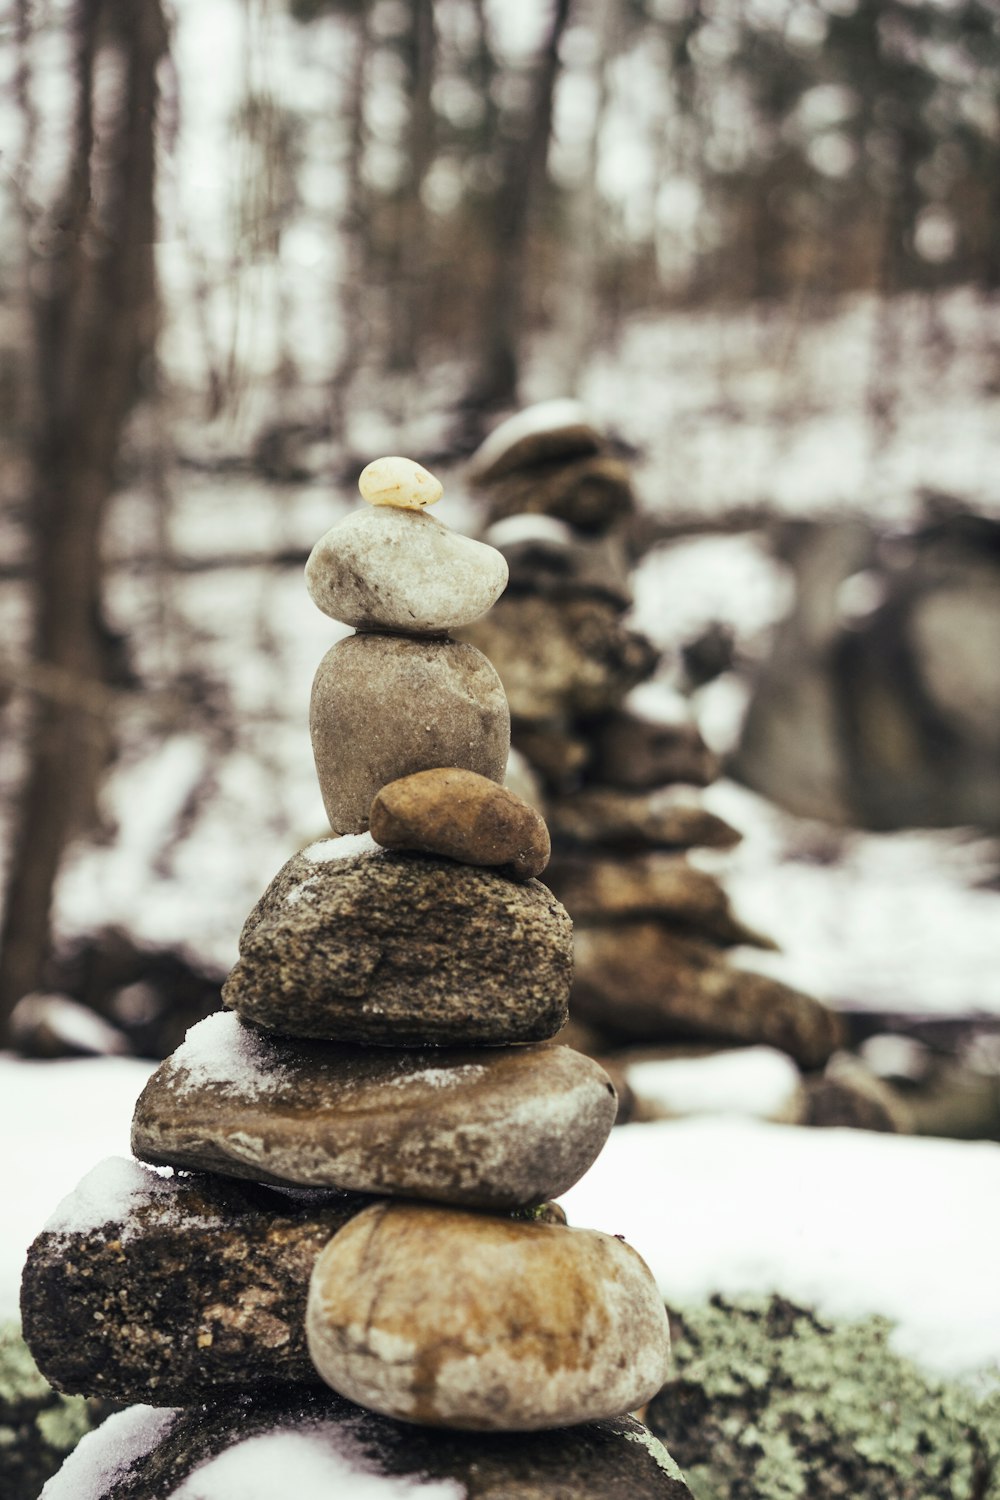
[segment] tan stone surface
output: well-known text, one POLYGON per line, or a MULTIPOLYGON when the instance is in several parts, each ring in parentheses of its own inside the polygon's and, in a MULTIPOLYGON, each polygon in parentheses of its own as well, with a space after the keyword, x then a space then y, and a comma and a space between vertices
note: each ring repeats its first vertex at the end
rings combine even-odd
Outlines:
POLYGON ((287 1035, 395 1046, 501 1044, 549 1039, 564 1022, 572 968, 572 929, 568 914, 540 881, 514 882, 503 875, 438 858, 381 851, 367 836, 321 841, 285 864, 248 918, 240 940, 241 958, 223 990, 225 1002, 246 1019, 287 1035))
POLYGON ((387 456, 372 461, 363 469, 358 482, 359 492, 366 501, 375 506, 420 510, 437 502, 443 496, 443 487, 440 481, 427 470, 413 460, 399 456, 387 456))
POLYGON ((474 772, 450 768, 435 768, 402 778, 383 787, 372 803, 369 828, 375 841, 386 848, 441 855, 471 865, 500 867, 520 880, 540 875, 547 865, 551 848, 547 827, 541 815, 515 793, 474 772))
POLYGON ((616 1099, 608 1077, 597 1064, 566 1047, 551 1045, 470 1050, 373 1048, 265 1037, 248 1029, 232 1014, 218 1013, 193 1030, 190 1040, 155 1071, 136 1104, 131 1147, 140 1160, 248 1178, 281 1186, 326 1187, 354 1192, 397 1195, 495 1209, 535 1205, 570 1188, 600 1152, 616 1117, 616 1099), (204 1059, 208 1043, 214 1044, 208 1066, 204 1059))
POLYGON ((403 776, 434 767, 453 766, 472 770, 502 784, 510 742, 509 711, 500 678, 484 655, 471 645, 448 641, 409 639, 401 636, 362 634, 337 642, 321 661, 312 688, 310 725, 318 778, 331 828, 342 834, 366 830, 371 802, 382 786, 403 776))
POLYGON ((426 1425, 471 1429, 520 1431, 586 1422, 632 1410, 659 1390, 668 1374, 669 1332, 662 1301, 644 1261, 624 1242, 596 1231, 521 1223, 427 1206, 388 1204, 373 1206, 333 1239, 314 1268, 307 1314, 307 1338, 316 1369, 336 1391, 378 1412, 426 1425))

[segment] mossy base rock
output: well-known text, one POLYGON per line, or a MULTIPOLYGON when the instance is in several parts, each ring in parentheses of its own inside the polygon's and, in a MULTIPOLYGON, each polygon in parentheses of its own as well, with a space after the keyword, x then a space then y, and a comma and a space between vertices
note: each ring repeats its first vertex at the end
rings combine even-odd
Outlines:
POLYGON ((316 1368, 333 1389, 375 1411, 419 1424, 482 1431, 526 1431, 603 1419, 634 1409, 660 1389, 669 1367, 669 1329, 655 1282, 641 1257, 619 1238, 591 1230, 522 1222, 424 1205, 384 1202, 374 1205, 337 1236, 318 1259, 312 1275, 307 1313, 307 1337, 316 1368))
POLYGON ((486 616, 461 632, 462 639, 472 643, 490 658, 501 678, 513 718, 525 721, 543 721, 576 714, 597 715, 616 707, 630 690, 653 672, 659 655, 646 637, 623 626, 618 610, 604 600, 576 599, 561 602, 538 596, 504 596, 486 616))
POLYGON ((971 1387, 926 1375, 890 1349, 888 1322, 829 1323, 778 1298, 728 1301, 716 1297, 709 1305, 672 1311, 676 1373, 647 1409, 648 1425, 672 1447, 698 1500, 997 1500, 1000 1495, 1000 1387, 984 1399, 971 1387))
POLYGON ((698 794, 687 787, 669 787, 644 793, 627 792, 596 785, 549 803, 548 816, 552 835, 560 840, 583 845, 613 848, 626 852, 654 849, 681 849, 699 846, 721 849, 734 848, 743 836, 728 823, 702 806, 697 799, 698 794))
POLYGON ((739 921, 731 911, 728 897, 715 876, 691 866, 683 857, 654 852, 627 857, 565 855, 557 857, 549 866, 547 881, 577 924, 618 918, 657 917, 702 934, 721 945, 748 944, 771 949, 774 944, 739 921))
POLYGON ((276 1500, 296 1491, 295 1466, 303 1463, 316 1484, 326 1479, 331 1497, 363 1491, 375 1500, 384 1492, 385 1500, 399 1500, 402 1478, 416 1500, 424 1493, 432 1500, 692 1500, 681 1473, 663 1445, 631 1417, 540 1433, 508 1435, 431 1431, 381 1417, 326 1391, 285 1397, 257 1396, 170 1412, 135 1407, 115 1417, 84 1443, 46 1490, 44 1500, 191 1500, 216 1500, 248 1489, 248 1473, 256 1496, 268 1492, 276 1500), (265 1491, 261 1480, 273 1475, 273 1490, 265 1491))
POLYGON ((56 1472, 81 1438, 103 1419, 107 1411, 102 1402, 58 1394, 41 1375, 13 1322, 0 1325, 0 1493, 4 1500, 36 1500, 45 1481, 56 1472))
POLYGON ((551 851, 549 833, 542 815, 515 792, 471 771, 448 768, 436 768, 402 778, 382 788, 372 803, 369 829, 379 846, 439 855, 471 865, 497 867, 517 880, 537 877, 545 870, 551 851))
POLYGON ((186 1043, 151 1077, 136 1106, 131 1143, 137 1157, 150 1162, 224 1173, 272 1183, 405 1196, 497 1210, 539 1204, 571 1187, 598 1156, 615 1121, 616 1101, 611 1081, 597 1064, 564 1046, 549 1045, 471 1050, 407 1051, 274 1039, 246 1026, 230 1013, 219 1013, 192 1030, 186 1043))
POLYGON ((436 767, 463 767, 502 784, 510 742, 510 716, 501 681, 490 662, 473 646, 449 640, 419 640, 396 635, 359 634, 337 642, 322 659, 311 690, 310 726, 318 780, 331 827, 342 835, 366 830, 372 800, 383 785, 412 773, 436 767))
POLYGON ((565 1021, 572 966, 572 930, 569 915, 540 881, 515 882, 498 874, 440 859, 381 851, 367 836, 321 841, 294 857, 279 872, 247 920, 240 941, 241 958, 223 989, 225 1003, 246 1019, 287 1035, 392 1046, 493 1045, 550 1039, 565 1021))
POLYGON ((22 1283, 23 1335, 45 1377, 60 1391, 171 1406, 224 1392, 234 1396, 275 1383, 316 1383, 306 1347, 304 1323, 308 1282, 315 1260, 332 1235, 372 1199, 339 1194, 304 1198, 211 1177, 165 1178, 131 1160, 111 1159, 86 1176, 30 1247, 22 1283))
POLYGON ((689 1038, 702 1038, 734 1043, 761 1043, 786 1052, 806 1070, 821 1067, 842 1040, 841 1018, 817 1000, 767 976, 734 968, 717 948, 702 939, 680 935, 652 921, 624 921, 618 924, 580 928, 576 934, 576 970, 571 1002, 574 1014, 620 1040, 652 1042, 689 1038))

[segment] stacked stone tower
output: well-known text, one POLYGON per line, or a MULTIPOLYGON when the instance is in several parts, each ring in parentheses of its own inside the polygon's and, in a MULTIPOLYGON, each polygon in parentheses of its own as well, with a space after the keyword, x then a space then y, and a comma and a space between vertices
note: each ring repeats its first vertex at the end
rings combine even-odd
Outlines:
MULTIPOLYGON (((217 1449, 269 1411, 272 1427, 344 1416, 347 1399, 384 1419, 486 1435, 597 1424, 641 1406, 666 1379, 669 1337, 663 1304, 644 1262, 617 1237, 568 1226, 551 1199, 574 1183, 599 1153, 615 1118, 615 1089, 595 1061, 550 1040, 564 1023, 571 978, 571 922, 538 876, 549 857, 549 836, 540 814, 502 785, 510 737, 507 698, 486 656, 450 635, 489 609, 505 587, 508 567, 495 549, 455 534, 425 512, 442 487, 407 459, 370 464, 360 479, 366 506, 335 525, 315 547, 306 572, 313 601, 357 632, 333 645, 316 672, 310 717, 318 774, 333 834, 292 857, 248 916, 222 1011, 199 1024, 155 1073, 137 1103, 131 1141, 137 1161, 104 1164, 61 1208, 31 1249, 23 1286, 24 1334, 42 1370, 59 1389, 172 1408, 170 1432, 210 1431, 217 1449)), ((170 1444, 159 1426, 131 1469, 101 1496, 173 1493, 135 1476, 170 1444)), ((634 1494, 687 1494, 662 1451, 635 1480, 634 1494)))
POLYGON ((842 1037, 838 1017, 812 997, 731 960, 729 950, 740 945, 774 946, 734 915, 719 879, 686 858, 693 847, 730 848, 741 835, 701 805, 700 792, 721 769, 693 721, 643 685, 657 669, 658 653, 628 622, 634 499, 629 472, 576 401, 552 401, 520 413, 493 431, 471 461, 470 474, 489 507, 486 539, 505 553, 511 585, 497 609, 466 628, 462 636, 490 655, 505 685, 513 714, 513 739, 540 777, 555 848, 546 879, 570 912, 575 928, 575 975, 571 1000, 574 1042, 604 1056, 624 1047, 765 1045, 786 1052, 805 1071, 822 1067, 842 1037))

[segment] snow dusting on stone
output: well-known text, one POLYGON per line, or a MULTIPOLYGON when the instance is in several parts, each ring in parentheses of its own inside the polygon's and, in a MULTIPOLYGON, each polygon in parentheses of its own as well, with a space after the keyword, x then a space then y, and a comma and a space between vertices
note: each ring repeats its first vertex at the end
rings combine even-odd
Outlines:
POLYGON ((113 1222, 119 1239, 127 1239, 129 1232, 129 1219, 136 1209, 158 1198, 168 1198, 176 1192, 176 1180, 131 1158, 111 1157, 101 1162, 86 1175, 72 1192, 61 1201, 44 1226, 47 1232, 58 1234, 85 1233, 113 1222))
POLYGON ((573 542, 573 532, 567 523, 555 517, 539 513, 521 513, 497 521, 488 528, 484 538, 489 544, 499 549, 525 543, 547 543, 569 548, 573 542))
POLYGON ((766 1045, 712 1053, 705 1056, 642 1061, 630 1065, 627 1070, 628 1081, 638 1097, 673 1115, 724 1114, 777 1118, 786 1110, 798 1091, 800 1081, 798 1069, 788 1056, 766 1045))
POLYGON ((366 831, 358 834, 350 834, 318 841, 306 847, 302 852, 304 856, 310 863, 319 864, 364 855, 379 854, 384 852, 375 842, 370 833, 366 831))
POLYGON ((396 1082, 400 1085, 409 1085, 414 1084, 434 1088, 454 1087, 477 1080, 488 1071, 484 1064, 462 1064, 454 1067, 434 1067, 420 1068, 411 1073, 400 1074, 396 1082))
POLYGON ((570 398, 558 398, 535 404, 517 413, 497 426, 487 437, 469 465, 471 473, 484 473, 509 449, 529 438, 568 427, 590 425, 590 416, 581 402, 570 398))
POLYGON ((466 1489, 453 1481, 424 1481, 417 1478, 383 1476, 373 1471, 358 1442, 348 1429, 329 1422, 314 1427, 254 1436, 207 1461, 173 1492, 171 1500, 274 1500, 288 1491, 290 1482, 297 1500, 394 1500, 417 1495, 422 1500, 461 1500, 466 1489))
POLYGON ((136 1405, 112 1416, 99 1427, 85 1436, 66 1460, 58 1473, 49 1480, 42 1490, 40 1500, 102 1500, 113 1484, 125 1478, 133 1464, 148 1453, 166 1436, 179 1414, 177 1409, 136 1405))
POLYGON ((292 1071, 281 1062, 279 1051, 271 1040, 252 1028, 244 1025, 234 1013, 220 1010, 189 1029, 184 1042, 170 1058, 173 1087, 180 1093, 209 1086, 243 1098, 251 1098, 272 1092, 292 1078, 292 1071))

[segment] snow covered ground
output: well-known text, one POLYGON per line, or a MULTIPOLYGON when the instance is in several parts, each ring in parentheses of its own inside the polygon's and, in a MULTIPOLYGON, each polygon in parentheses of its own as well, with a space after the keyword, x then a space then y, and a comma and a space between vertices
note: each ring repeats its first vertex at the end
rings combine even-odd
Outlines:
MULTIPOLYGON (((967 1374, 1000 1367, 1000 1283, 995 1270, 1000 1231, 1000 1145, 878 1135, 858 1131, 805 1129, 719 1115, 617 1128, 595 1165, 563 1199, 572 1222, 623 1235, 649 1262, 667 1301, 686 1303, 712 1294, 778 1291, 826 1314, 849 1318, 880 1312, 897 1323, 896 1346, 930 1369, 967 1374)), ((109 1155, 127 1155, 131 1111, 151 1065, 124 1059, 29 1064, 2 1054, 0 1061, 0 1128, 10 1146, 0 1166, 0 1193, 6 1208, 0 1251, 0 1317, 16 1316, 19 1275, 27 1246, 63 1198, 96 1162, 109 1155)))

